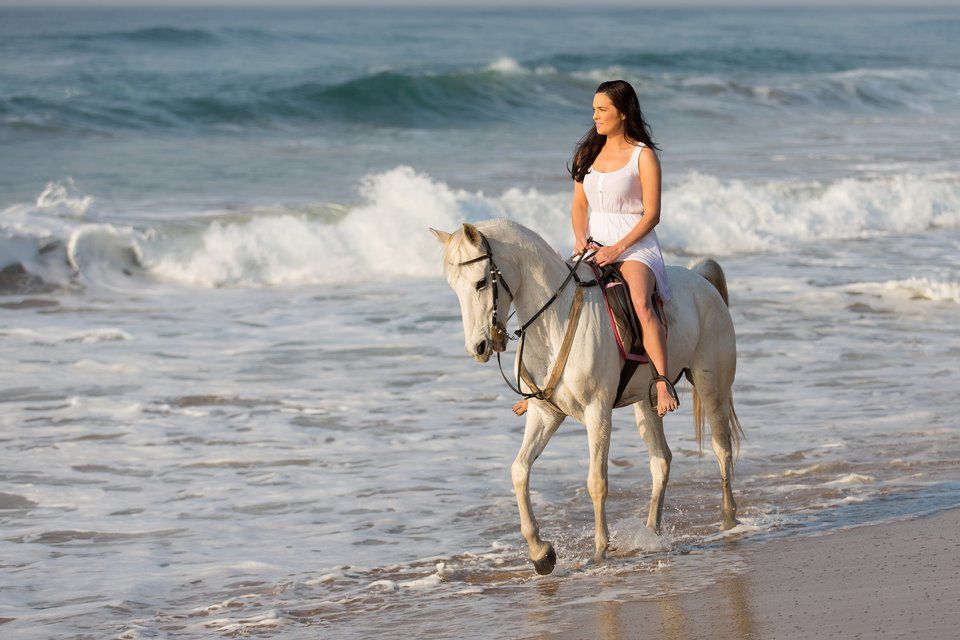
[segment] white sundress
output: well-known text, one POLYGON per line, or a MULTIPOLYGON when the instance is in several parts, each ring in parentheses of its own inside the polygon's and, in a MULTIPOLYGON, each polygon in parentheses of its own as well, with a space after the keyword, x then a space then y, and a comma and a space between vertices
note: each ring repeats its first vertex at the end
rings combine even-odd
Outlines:
MULTIPOLYGON (((591 168, 584 178, 583 187, 589 206, 588 235, 600 243, 608 246, 616 243, 626 236, 643 217, 642 189, 639 176, 638 157, 644 146, 641 142, 636 146, 627 164, 614 172, 601 172, 591 168)), ((646 264, 655 274, 657 292, 664 303, 671 297, 659 242, 655 230, 651 229, 647 234, 631 245, 618 257, 618 261, 634 260, 646 264)))

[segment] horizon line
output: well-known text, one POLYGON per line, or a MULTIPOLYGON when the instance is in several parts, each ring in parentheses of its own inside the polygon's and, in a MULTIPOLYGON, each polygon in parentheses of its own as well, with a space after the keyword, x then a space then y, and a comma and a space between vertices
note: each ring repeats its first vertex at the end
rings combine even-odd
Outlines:
POLYGON ((468 0, 462 3, 448 0, 373 0, 369 2, 342 0, 283 0, 278 3, 266 3, 261 0, 204 0, 200 3, 183 0, 148 0, 142 3, 135 0, 97 0, 66 3, 61 0, 6 3, 0 0, 0 9, 92 9, 103 8, 160 9, 167 8, 190 9, 236 8, 273 10, 277 9, 332 8, 371 8, 496 9, 523 9, 582 8, 586 10, 600 8, 654 8, 658 9, 687 8, 733 9, 740 8, 795 9, 892 8, 914 9, 933 8, 959 8, 954 0, 925 0, 919 4, 905 0, 843 0, 836 2, 829 0, 788 0, 781 2, 774 0, 721 0, 714 2, 699 0, 653 0, 649 2, 642 0, 605 0, 583 8, 581 0, 522 0, 518 3, 510 0, 468 0))

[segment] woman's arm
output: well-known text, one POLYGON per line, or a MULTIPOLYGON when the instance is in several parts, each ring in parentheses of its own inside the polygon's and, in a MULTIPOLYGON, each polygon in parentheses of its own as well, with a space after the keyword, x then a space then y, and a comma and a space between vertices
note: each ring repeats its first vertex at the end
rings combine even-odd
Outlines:
POLYGON ((658 157, 653 149, 646 147, 639 154, 638 165, 643 196, 644 213, 642 219, 617 243, 608 247, 601 248, 596 255, 597 262, 602 265, 614 262, 626 249, 649 233, 658 223, 660 219, 661 197, 661 170, 658 157))
POLYGON ((572 207, 572 225, 575 238, 574 253, 577 254, 582 253, 586 248, 586 241, 588 230, 588 203, 583 188, 582 182, 574 181, 574 193, 572 207))

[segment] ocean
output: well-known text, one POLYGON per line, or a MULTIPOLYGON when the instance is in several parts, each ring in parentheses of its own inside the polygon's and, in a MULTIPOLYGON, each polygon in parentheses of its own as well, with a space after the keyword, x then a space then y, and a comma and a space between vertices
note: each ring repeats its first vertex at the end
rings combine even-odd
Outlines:
POLYGON ((960 505, 960 153, 960 11, 955 8, 424 8, 0 9, 0 532, 0 634, 14 638, 403 637, 535 637, 573 623, 581 603, 639 599, 696 590, 746 568, 738 550, 770 540, 911 517, 960 505), (746 434, 733 483, 743 525, 720 535, 720 481, 713 455, 696 449, 688 388, 665 426, 674 457, 661 538, 643 528, 650 487, 646 451, 629 410, 615 412, 608 506, 614 552, 606 563, 591 566, 593 527, 583 426, 567 421, 532 470, 533 503, 543 531, 561 557, 554 575, 539 578, 526 558, 509 471, 524 426, 494 364, 479 365, 464 352, 460 307, 441 275, 440 248, 427 227, 453 231, 462 223, 506 216, 536 230, 563 254, 571 251, 569 159, 575 142, 590 126, 595 85, 616 77, 633 82, 662 153, 664 203, 658 233, 668 264, 710 255, 726 269, 739 350, 735 403, 746 434))

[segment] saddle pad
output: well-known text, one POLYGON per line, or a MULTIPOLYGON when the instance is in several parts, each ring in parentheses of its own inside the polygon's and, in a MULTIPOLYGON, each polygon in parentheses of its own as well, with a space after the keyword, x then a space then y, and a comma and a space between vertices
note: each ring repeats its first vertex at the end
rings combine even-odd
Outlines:
MULTIPOLYGON (((641 363, 648 362, 643 346, 642 329, 637 317, 630 294, 629 288, 620 271, 618 263, 601 267, 591 263, 597 280, 600 285, 621 355, 626 360, 636 360, 641 363)), ((662 302, 655 291, 654 296, 654 307, 662 321, 662 302)))

